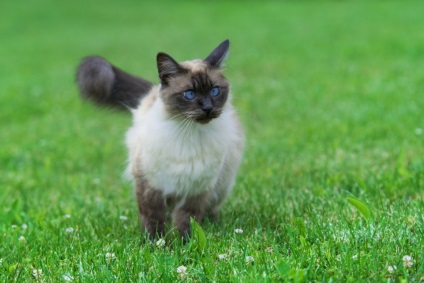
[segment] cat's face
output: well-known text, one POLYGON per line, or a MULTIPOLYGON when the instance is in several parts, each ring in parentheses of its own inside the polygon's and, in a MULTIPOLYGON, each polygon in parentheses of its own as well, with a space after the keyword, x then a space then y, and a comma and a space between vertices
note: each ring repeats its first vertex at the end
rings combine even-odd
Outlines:
POLYGON ((170 116, 177 119, 190 119, 202 124, 207 123, 221 114, 229 95, 229 84, 222 73, 221 64, 227 52, 229 45, 229 41, 224 41, 204 60, 196 60, 178 63, 168 55, 163 53, 159 53, 157 58, 159 74, 161 81, 161 97, 170 116))

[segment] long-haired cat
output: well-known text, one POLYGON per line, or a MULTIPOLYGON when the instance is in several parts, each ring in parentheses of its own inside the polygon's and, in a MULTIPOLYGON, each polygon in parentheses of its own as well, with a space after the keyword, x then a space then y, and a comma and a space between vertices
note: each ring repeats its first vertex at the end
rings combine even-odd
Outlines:
POLYGON ((158 86, 144 79, 128 74, 112 65, 102 58, 97 56, 84 58, 77 71, 77 82, 83 96, 98 104, 130 109, 133 115, 133 123, 126 135, 126 141, 129 151, 128 171, 134 179, 142 227, 152 236, 164 236, 167 207, 173 206, 173 220, 181 236, 190 234, 190 216, 200 223, 206 212, 217 218, 221 204, 233 187, 237 170, 242 157, 244 142, 244 134, 236 113, 230 101, 230 85, 222 72, 222 64, 230 47, 227 39, 216 48, 203 60, 199 59, 178 63, 170 56, 162 52, 157 54, 157 65, 160 81, 158 86))

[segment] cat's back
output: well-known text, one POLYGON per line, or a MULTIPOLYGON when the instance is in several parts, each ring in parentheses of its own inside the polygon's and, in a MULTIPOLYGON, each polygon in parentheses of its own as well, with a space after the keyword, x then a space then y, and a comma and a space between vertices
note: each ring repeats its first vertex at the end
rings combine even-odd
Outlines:
POLYGON ((136 123, 140 122, 151 112, 154 105, 158 98, 160 91, 160 86, 156 85, 157 86, 153 86, 149 93, 140 101, 138 106, 136 109, 132 109, 131 111, 133 116, 133 124, 138 124, 136 123))

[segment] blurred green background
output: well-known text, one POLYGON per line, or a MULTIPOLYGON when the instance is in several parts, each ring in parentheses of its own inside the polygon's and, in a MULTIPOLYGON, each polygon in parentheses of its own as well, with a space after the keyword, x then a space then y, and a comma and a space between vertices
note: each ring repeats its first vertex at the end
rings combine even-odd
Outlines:
MULTIPOLYGON (((98 109, 80 100, 74 80, 75 69, 81 58, 88 55, 101 55, 123 69, 157 83, 156 53, 163 50, 179 61, 206 57, 218 43, 228 38, 231 42, 226 74, 232 84, 233 100, 247 132, 247 144, 245 156, 234 192, 222 211, 226 225, 280 229, 295 216, 319 222, 337 218, 342 214, 349 218, 352 212, 344 198, 352 194, 368 203, 376 212, 383 212, 397 204, 405 208, 400 218, 422 213, 423 196, 424 62, 424 1, 183 1, 179 2, 127 1, 1 1, 0 6, 0 145, 0 229, 7 236, 10 225, 17 223, 31 223, 47 235, 59 227, 56 219, 67 213, 78 214, 74 226, 89 226, 92 234, 100 236, 120 229, 119 214, 130 216, 134 240, 138 234, 137 212, 131 186, 122 176, 127 161, 123 137, 131 122, 130 115, 98 109)), ((0 252, 7 255, 13 244, 5 240, 0 252)), ((413 248, 422 251, 422 243, 413 248)), ((220 229, 210 224, 209 230, 220 229)))

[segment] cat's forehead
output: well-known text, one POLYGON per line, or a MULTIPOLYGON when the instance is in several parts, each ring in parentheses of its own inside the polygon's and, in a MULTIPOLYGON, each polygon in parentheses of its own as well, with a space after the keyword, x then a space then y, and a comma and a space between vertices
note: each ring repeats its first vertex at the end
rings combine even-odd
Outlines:
POLYGON ((189 70, 193 73, 201 72, 205 72, 208 66, 203 60, 197 59, 193 59, 195 60, 185 61, 180 63, 180 65, 189 70))
POLYGON ((214 81, 219 80, 225 80, 225 79, 220 68, 216 68, 212 67, 209 65, 203 60, 197 59, 193 59, 195 60, 187 61, 179 63, 182 67, 188 71, 186 78, 192 80, 192 79, 200 76, 202 77, 206 77, 210 80, 214 81))
POLYGON ((169 87, 168 91, 174 93, 183 91, 187 89, 195 89, 198 91, 208 92, 215 85, 219 85, 224 86, 228 84, 225 78, 222 74, 220 68, 213 68, 208 65, 205 61, 198 59, 194 59, 194 60, 182 62, 179 63, 180 66, 188 72, 179 73, 175 76, 171 77, 168 82, 169 87))

